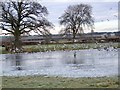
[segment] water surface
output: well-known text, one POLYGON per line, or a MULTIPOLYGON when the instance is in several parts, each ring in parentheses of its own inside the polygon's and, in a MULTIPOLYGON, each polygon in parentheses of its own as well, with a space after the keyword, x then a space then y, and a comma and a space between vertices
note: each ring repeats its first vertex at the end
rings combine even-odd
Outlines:
POLYGON ((108 76, 117 75, 118 73, 118 50, 112 49, 114 50, 105 51, 107 50, 102 50, 100 51, 96 49, 90 49, 86 50, 82 50, 66 51, 61 51, 43 52, 35 53, 11 54, 6 54, 0 55, 0 63, 2 63, 2 72, 0 72, 1 75, 4 76, 17 76, 34 75, 39 75, 54 76, 73 77, 95 77, 108 76))

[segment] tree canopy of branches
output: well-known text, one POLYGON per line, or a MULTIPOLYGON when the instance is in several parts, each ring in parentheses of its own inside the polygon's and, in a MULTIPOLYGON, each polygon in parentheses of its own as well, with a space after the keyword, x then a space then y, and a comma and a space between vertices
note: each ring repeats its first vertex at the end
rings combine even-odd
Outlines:
POLYGON ((76 35, 76 34, 80 34, 85 32, 83 31, 87 26, 87 29, 91 29, 91 31, 94 27, 93 28, 94 24, 94 18, 92 16, 92 7, 90 5, 86 4, 79 4, 77 5, 72 5, 68 6, 67 11, 66 9, 64 13, 60 18, 59 16, 60 22, 60 24, 65 26, 64 27, 60 32, 66 34, 72 34, 73 36, 73 42, 74 42, 76 35))
POLYGON ((13 1, 5 2, 1 3, 2 11, 2 17, 0 21, 0 28, 1 26, 2 30, 5 30, 10 33, 14 36, 14 50, 17 50, 14 52, 21 51, 22 47, 21 41, 20 38, 21 40, 21 35, 28 34, 30 34, 31 31, 34 31, 35 33, 47 35, 50 34, 49 29, 53 27, 52 23, 47 20, 46 17, 48 15, 48 11, 46 7, 41 5, 40 3, 34 2, 27 2, 26 0, 22 0, 18 2, 13 1))

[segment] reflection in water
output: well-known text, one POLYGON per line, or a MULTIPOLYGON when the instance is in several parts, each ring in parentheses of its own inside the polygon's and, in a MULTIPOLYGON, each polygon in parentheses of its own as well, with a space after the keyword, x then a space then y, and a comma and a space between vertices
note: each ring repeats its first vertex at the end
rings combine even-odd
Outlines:
POLYGON ((64 64, 72 64, 76 65, 81 64, 85 64, 86 62, 85 56, 86 57, 84 54, 86 53, 82 52, 82 53, 78 51, 74 51, 72 52, 68 52, 67 51, 68 55, 64 54, 62 54, 62 59, 64 60, 64 64))
POLYGON ((77 64, 76 59, 76 52, 75 50, 74 55, 73 64, 77 64))
POLYGON ((5 59, 6 65, 3 64, 4 67, 6 67, 7 65, 8 68, 12 68, 12 70, 23 70, 23 68, 22 68, 24 61, 23 63, 23 58, 21 57, 24 57, 20 54, 11 54, 13 55, 9 54, 11 55, 7 54, 9 55, 6 54, 6 61, 5 59), (9 67, 8 67, 8 66, 11 66, 13 67, 9 67))
POLYGON ((74 57, 73 62, 73 64, 77 64, 76 57, 74 57))
POLYGON ((22 56, 21 56, 18 54, 16 54, 15 57, 15 65, 17 70, 22 70, 22 66, 21 68, 22 64, 21 66, 22 62, 22 56))
POLYGON ((76 50, 74 53, 74 58, 76 58, 76 50))

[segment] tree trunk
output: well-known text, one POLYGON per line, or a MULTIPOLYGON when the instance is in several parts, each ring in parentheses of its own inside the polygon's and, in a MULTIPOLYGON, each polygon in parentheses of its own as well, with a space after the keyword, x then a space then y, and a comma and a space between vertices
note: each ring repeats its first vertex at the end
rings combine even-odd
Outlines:
POLYGON ((75 38, 76 34, 75 35, 75 30, 73 30, 73 44, 75 42, 75 38))
POLYGON ((15 35, 14 38, 15 38, 13 46, 12 46, 15 53, 23 52, 22 51, 22 43, 20 39, 20 35, 15 35))

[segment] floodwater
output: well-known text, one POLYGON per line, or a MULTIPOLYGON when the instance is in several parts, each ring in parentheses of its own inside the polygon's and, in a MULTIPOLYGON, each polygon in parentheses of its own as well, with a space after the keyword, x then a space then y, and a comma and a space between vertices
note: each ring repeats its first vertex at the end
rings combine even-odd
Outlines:
POLYGON ((120 50, 115 49, 107 51, 105 50, 100 50, 100 51, 96 49, 89 49, 87 50, 82 50, 64 51, 57 51, 47 52, 31 53, 13 54, 6 54, 0 55, 0 63, 2 63, 2 72, 0 72, 1 75, 4 76, 19 76, 34 75, 38 75, 53 76, 72 77, 96 77, 107 76, 118 75, 118 51, 120 50))

